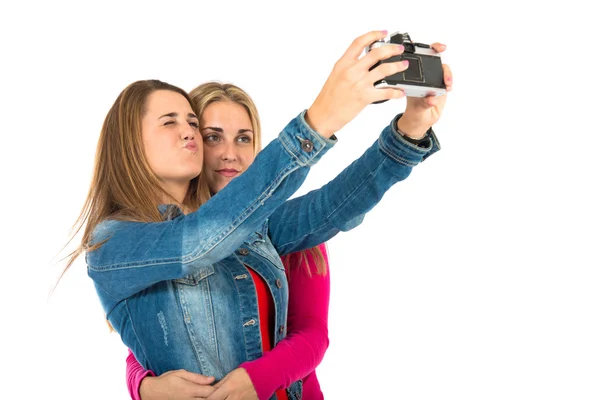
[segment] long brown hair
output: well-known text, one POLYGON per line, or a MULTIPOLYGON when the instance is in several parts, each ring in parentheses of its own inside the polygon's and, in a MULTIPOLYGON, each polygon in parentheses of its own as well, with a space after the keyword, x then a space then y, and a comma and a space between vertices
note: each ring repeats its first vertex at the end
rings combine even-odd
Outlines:
MULTIPOLYGON (((93 175, 88 194, 79 216, 74 224, 66 247, 83 228, 83 236, 77 248, 65 257, 67 263, 56 284, 58 283, 75 260, 85 251, 91 251, 101 246, 102 242, 89 247, 92 233, 99 223, 107 219, 116 219, 143 222, 161 222, 163 218, 157 206, 165 198, 170 198, 174 204, 178 204, 187 210, 194 211, 210 198, 210 192, 207 184, 202 175, 191 180, 188 191, 181 205, 162 188, 157 177, 150 167, 145 154, 142 140, 141 121, 146 111, 147 98, 156 90, 169 90, 180 94, 188 100, 195 113, 200 117, 205 108, 212 102, 227 100, 233 101, 245 107, 250 117, 254 132, 255 155, 260 151, 261 135, 260 122, 255 104, 247 93, 235 85, 210 82, 197 86, 189 95, 179 87, 157 80, 140 80, 129 85, 120 93, 106 116, 101 130, 96 150, 93 175)), ((319 274, 326 274, 327 268, 324 257, 319 248, 315 247, 303 251, 310 253, 317 264, 319 274)), ((294 265, 305 265, 310 276, 307 253, 303 253, 297 263, 292 261, 291 255, 284 256, 284 260, 294 265)))
MULTIPOLYGON (((257 108, 254 102, 247 92, 234 84, 212 81, 200 85, 193 89, 190 93, 191 100, 195 107, 198 116, 202 119, 202 114, 207 107, 211 104, 218 101, 232 101, 244 107, 248 113, 254 133, 253 144, 255 157, 261 149, 261 128, 259 116, 257 108)), ((328 272, 325 258, 320 248, 316 246, 299 252, 286 255, 282 259, 287 268, 305 266, 308 274, 311 275, 309 263, 310 257, 317 265, 318 274, 324 275, 328 272)))
POLYGON ((199 177, 192 179, 184 201, 180 204, 162 188, 156 175, 150 167, 144 151, 141 128, 141 120, 146 111, 147 98, 154 92, 160 90, 169 90, 180 94, 186 98, 194 110, 194 104, 187 93, 179 87, 157 80, 139 80, 127 86, 118 96, 105 118, 97 145, 92 179, 86 200, 81 212, 72 229, 72 233, 67 245, 84 228, 82 240, 76 249, 66 257, 68 263, 59 278, 59 281, 66 271, 83 251, 92 250, 100 246, 100 243, 90 247, 91 235, 97 225, 105 219, 117 219, 144 222, 157 222, 163 219, 157 206, 165 198, 169 198, 172 202, 190 210, 195 210, 209 198, 208 185, 199 177))

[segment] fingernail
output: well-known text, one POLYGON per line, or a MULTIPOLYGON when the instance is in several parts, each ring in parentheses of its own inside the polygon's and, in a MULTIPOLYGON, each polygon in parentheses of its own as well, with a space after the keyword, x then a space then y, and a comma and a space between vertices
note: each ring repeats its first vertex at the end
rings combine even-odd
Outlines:
POLYGON ((388 33, 388 31, 387 30, 383 30, 380 32, 384 35, 387 35, 388 33))
POLYGON ((398 50, 399 52, 403 52, 405 49, 405 47, 404 46, 400 44, 399 46, 398 44, 398 50))
POLYGON ((408 66, 409 65, 409 61, 407 60, 403 60, 402 62, 404 66, 408 66))

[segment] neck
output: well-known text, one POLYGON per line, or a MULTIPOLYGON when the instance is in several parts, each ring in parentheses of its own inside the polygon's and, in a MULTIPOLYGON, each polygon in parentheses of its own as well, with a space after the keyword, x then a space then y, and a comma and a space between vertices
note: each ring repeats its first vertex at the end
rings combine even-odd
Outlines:
MULTIPOLYGON (((182 205, 189 187, 189 182, 182 183, 174 182, 162 182, 162 186, 165 191, 180 205, 182 205)), ((173 203, 172 199, 168 198, 163 198, 163 203, 173 203)))

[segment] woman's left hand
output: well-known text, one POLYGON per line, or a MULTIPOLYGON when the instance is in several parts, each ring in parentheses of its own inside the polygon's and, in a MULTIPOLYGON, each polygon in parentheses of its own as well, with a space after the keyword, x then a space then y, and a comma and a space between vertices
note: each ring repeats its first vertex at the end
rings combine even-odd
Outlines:
MULTIPOLYGON (((408 136, 415 139, 423 137, 429 128, 435 124, 440 118, 446 102, 447 94, 439 96, 428 96, 423 98, 413 97, 407 97, 406 110, 402 117, 398 121, 397 128, 408 136)), ((453 81, 451 69, 447 64, 442 64, 444 78, 444 82, 446 86, 446 93, 452 90, 453 81)), ((439 53, 441 53, 446 50, 446 46, 436 42, 430 46, 439 53)))

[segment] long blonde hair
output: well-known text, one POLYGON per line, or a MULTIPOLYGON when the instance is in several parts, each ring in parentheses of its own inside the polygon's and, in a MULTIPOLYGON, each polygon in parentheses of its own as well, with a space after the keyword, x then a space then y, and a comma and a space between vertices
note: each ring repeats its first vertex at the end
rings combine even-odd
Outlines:
MULTIPOLYGON (((190 96, 200 119, 204 111, 210 104, 220 101, 232 101, 244 107, 248 113, 254 134, 253 143, 255 157, 262 148, 261 143, 262 138, 260 121, 258 111, 256 105, 247 92, 234 84, 212 81, 199 85, 190 92, 190 96)), ((324 276, 327 272, 327 267, 323 253, 319 247, 315 247, 283 256, 282 259, 286 268, 305 266, 309 275, 311 275, 309 264, 309 255, 316 264, 318 273, 324 276)))
MULTIPOLYGON (((180 94, 186 98, 194 110, 194 104, 187 93, 179 87, 157 80, 139 80, 127 86, 118 96, 105 118, 97 145, 92 179, 86 200, 80 214, 73 227, 67 246, 83 227, 84 229, 82 240, 76 249, 66 257, 68 261, 59 279, 60 280, 66 271, 83 251, 92 250, 100 246, 100 243, 90 247, 91 235, 97 225, 105 219, 117 219, 144 222, 157 222, 163 220, 157 205, 165 198, 171 199, 175 205, 179 203, 163 189, 156 174, 151 169, 145 154, 142 140, 141 121, 146 111, 147 98, 154 92, 160 90, 169 90, 180 94)), ((208 185, 199 177, 192 179, 183 203, 178 205, 194 211, 209 198, 208 185)))

